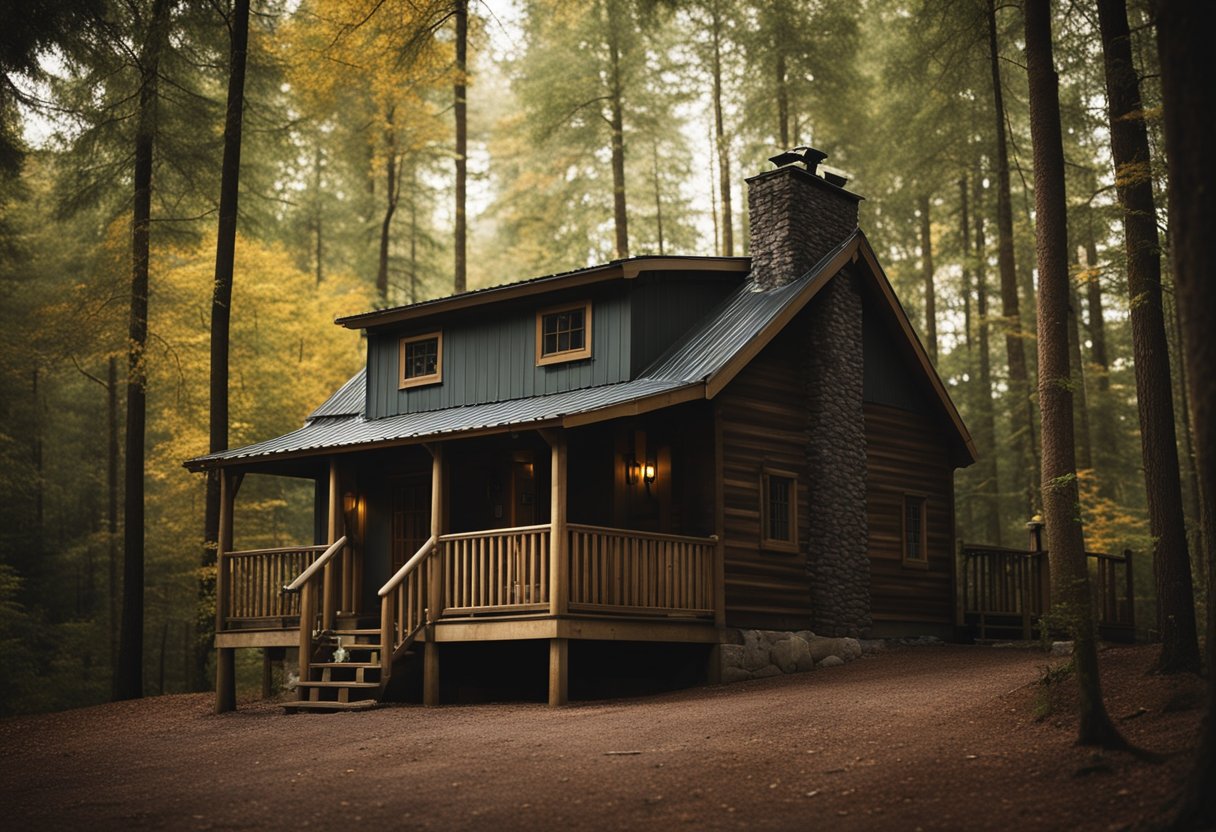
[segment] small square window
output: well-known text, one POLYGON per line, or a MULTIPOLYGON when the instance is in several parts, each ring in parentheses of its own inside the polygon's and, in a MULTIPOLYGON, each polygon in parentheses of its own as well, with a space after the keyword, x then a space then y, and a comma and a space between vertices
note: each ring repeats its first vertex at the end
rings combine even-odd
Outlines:
POLYGON ((761 502, 762 546, 768 549, 787 552, 798 552, 798 512, 797 475, 788 472, 765 469, 761 476, 761 502))
POLYGON ((926 500, 923 496, 905 495, 902 502, 902 553, 904 564, 925 567, 928 562, 926 509, 926 500))
POLYGON ((589 301, 576 304, 542 310, 537 313, 536 330, 536 363, 540 365, 584 359, 591 357, 591 305, 589 301))
POLYGON ((399 355, 399 387, 403 389, 409 387, 440 383, 442 379, 442 332, 434 332, 426 334, 402 338, 400 342, 399 355))

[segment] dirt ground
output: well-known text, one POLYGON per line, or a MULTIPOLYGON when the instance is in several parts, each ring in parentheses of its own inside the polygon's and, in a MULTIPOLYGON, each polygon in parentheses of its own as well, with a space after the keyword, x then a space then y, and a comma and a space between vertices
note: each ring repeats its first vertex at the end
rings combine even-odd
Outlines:
POLYGON ((270 704, 251 704, 223 717, 210 714, 210 696, 180 695, 0 721, 0 802, 5 829, 406 829, 579 830, 602 829, 1119 829, 1153 816, 1184 770, 1201 714, 1201 683, 1145 676, 1154 647, 1118 648, 1102 653, 1108 707, 1129 739, 1168 758, 1156 764, 1075 747, 1071 682, 1039 684, 1049 658, 1029 650, 954 646, 889 650, 835 669, 641 698, 576 704, 556 711, 533 703, 447 707, 391 706, 364 713, 286 715, 270 704))

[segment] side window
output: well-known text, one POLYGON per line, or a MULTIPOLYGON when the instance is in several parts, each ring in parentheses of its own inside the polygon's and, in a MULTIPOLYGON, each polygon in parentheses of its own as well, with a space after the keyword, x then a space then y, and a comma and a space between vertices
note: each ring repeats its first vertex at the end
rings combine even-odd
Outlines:
POLYGON ((591 358, 591 341, 592 307, 589 301, 541 310, 536 315, 536 364, 541 365, 591 358))
POLYGON ((797 475, 791 472, 775 470, 765 468, 761 475, 761 545, 767 549, 794 553, 798 552, 798 484, 797 475))
POLYGON ((399 355, 399 389, 424 385, 442 383, 442 332, 433 332, 414 336, 405 337, 400 340, 399 355))
POLYGON ((904 495, 902 502, 902 557, 905 565, 925 567, 928 563, 926 517, 926 500, 923 496, 913 495, 904 495))

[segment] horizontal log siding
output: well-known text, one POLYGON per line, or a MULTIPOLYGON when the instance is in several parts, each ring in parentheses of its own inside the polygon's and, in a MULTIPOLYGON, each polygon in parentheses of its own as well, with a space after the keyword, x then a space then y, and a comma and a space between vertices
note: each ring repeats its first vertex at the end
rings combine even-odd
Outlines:
POLYGON ((797 341, 787 333, 774 341, 733 380, 715 400, 723 438, 723 529, 727 625, 732 627, 809 628, 811 611, 804 542, 809 534, 808 487, 806 480, 806 417, 802 373, 797 365, 797 341), (760 547, 760 473, 764 466, 802 473, 799 478, 797 515, 801 553, 795 554, 767 551, 760 547))
POLYGON ((927 416, 867 401, 865 408, 867 447, 867 495, 872 613, 876 629, 890 623, 932 624, 949 625, 953 624, 952 581, 954 550, 953 519, 953 474, 948 448, 939 424, 927 416), (918 494, 926 497, 928 569, 902 565, 902 515, 904 494, 918 494))

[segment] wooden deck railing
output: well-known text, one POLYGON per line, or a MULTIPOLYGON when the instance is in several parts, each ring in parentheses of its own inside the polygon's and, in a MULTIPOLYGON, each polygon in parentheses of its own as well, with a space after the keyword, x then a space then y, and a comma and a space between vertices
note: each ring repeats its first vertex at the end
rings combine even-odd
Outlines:
MULTIPOLYGON (((1040 619, 1050 606, 1050 566, 1047 552, 964 545, 959 583, 962 623, 975 628, 976 635, 983 639, 993 637, 1030 639, 1038 633, 1040 619)), ((1096 622, 1103 637, 1115 640, 1132 640, 1135 636, 1131 551, 1121 554, 1087 553, 1096 622)))
POLYGON ((221 553, 218 568, 224 572, 216 585, 228 589, 218 601, 222 615, 223 629, 253 629, 261 625, 281 628, 294 623, 283 619, 296 619, 301 611, 299 595, 283 593, 283 586, 305 571, 327 547, 323 546, 297 546, 221 553))
POLYGON ((444 615, 541 611, 549 609, 549 547, 550 525, 530 526, 443 535, 440 539, 442 548, 444 615))
POLYGON ((569 608, 573 610, 636 614, 714 616, 714 560, 717 549, 717 539, 670 535, 575 524, 569 524, 569 608))
POLYGON ((431 599, 436 539, 433 535, 418 550, 378 591, 381 602, 381 681, 386 681, 391 673, 393 659, 398 651, 407 648, 428 621, 428 614, 432 606, 431 599))

